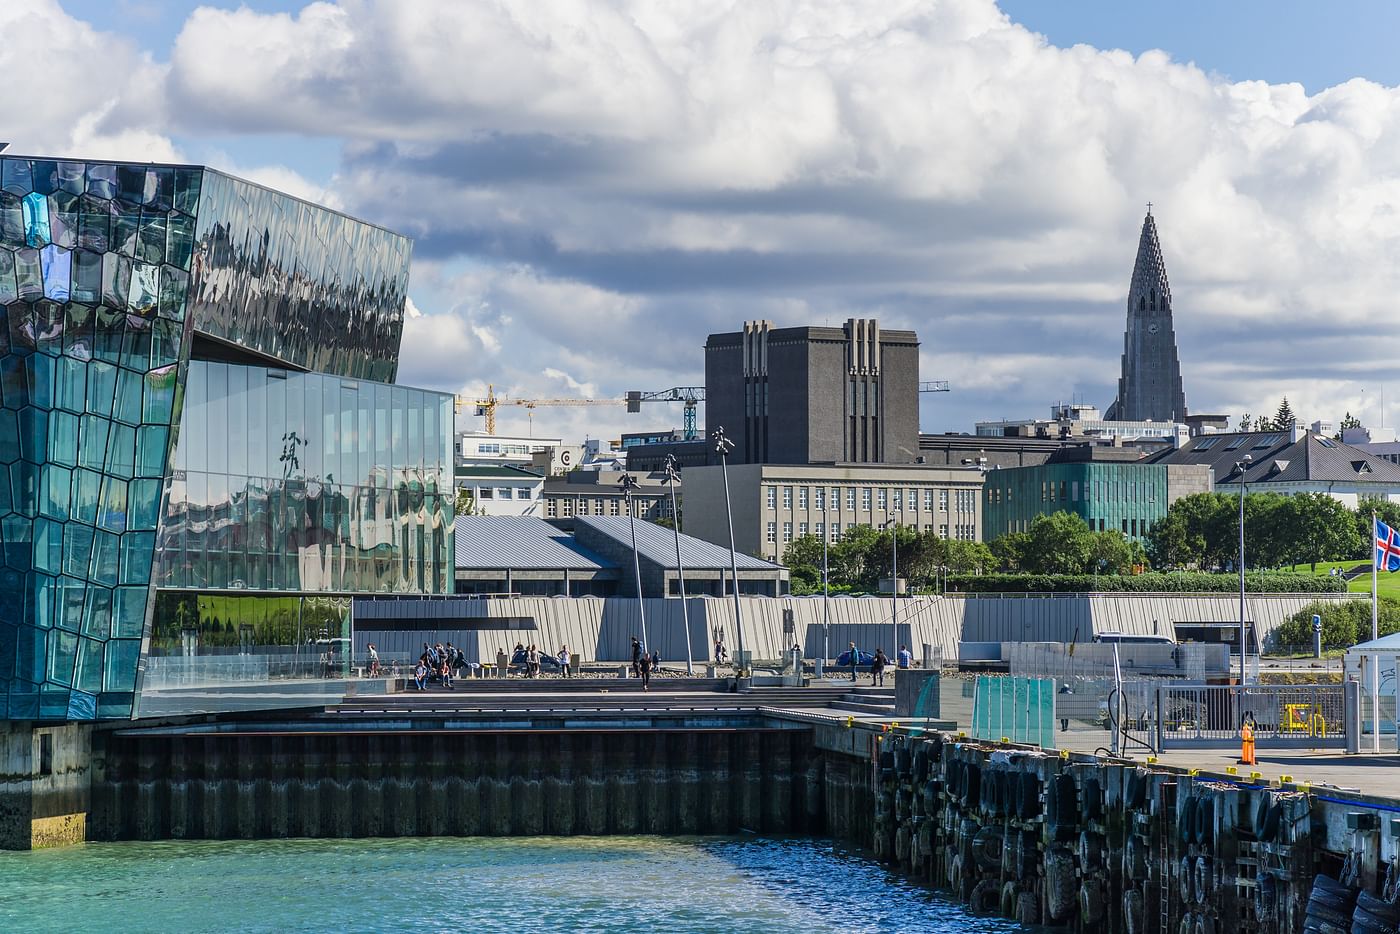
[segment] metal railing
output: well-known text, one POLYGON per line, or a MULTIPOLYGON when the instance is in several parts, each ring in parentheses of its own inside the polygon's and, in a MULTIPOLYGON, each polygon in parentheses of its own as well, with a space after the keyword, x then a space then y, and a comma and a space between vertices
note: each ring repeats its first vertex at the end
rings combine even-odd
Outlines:
POLYGON ((1239 745, 1241 725, 1251 720, 1258 748, 1341 748, 1345 746, 1345 691, 1341 684, 1281 685, 1185 685, 1157 682, 1124 682, 1124 725, 1159 749, 1201 747, 1229 747, 1239 745))

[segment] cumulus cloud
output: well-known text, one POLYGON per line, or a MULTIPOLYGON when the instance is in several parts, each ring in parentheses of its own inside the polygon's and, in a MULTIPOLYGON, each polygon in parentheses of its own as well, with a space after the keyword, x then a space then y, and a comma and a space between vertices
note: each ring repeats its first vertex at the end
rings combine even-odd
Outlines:
MULTIPOLYGON (((280 14, 198 7, 187 19, 165 63, 147 60, 118 41, 119 80, 99 85, 74 77, 62 132, 17 109, 22 131, 71 146, 85 133, 111 147, 155 147, 170 134, 301 134, 345 141, 343 159, 326 187, 271 168, 256 171, 270 185, 321 198, 416 237, 413 294, 423 313, 406 321, 402 381, 482 393, 489 382, 520 397, 592 390, 604 395, 701 381, 703 336, 756 317, 794 325, 868 316, 921 332, 925 377, 953 379, 955 393, 925 400, 926 428, 969 428, 978 417, 1041 413, 1051 401, 1077 397, 1108 404, 1117 376, 1126 292, 1144 201, 1154 201, 1173 289, 1188 401, 1195 411, 1270 411, 1284 392, 1304 415, 1336 417, 1388 372, 1400 341, 1383 327, 1400 284, 1400 94, 1359 78, 1311 95, 1300 85, 1229 81, 1155 51, 1138 56, 1080 45, 1061 49, 1009 19, 991 0, 724 0, 691 3, 342 0, 280 14)), ((0 27, 25 30, 38 44, 79 52, 99 41, 47 1, 0 10, 0 27)), ((615 417, 608 409, 535 413, 575 429, 615 417)))
POLYGON ((103 33, 65 13, 56 0, 8 0, 0 6, 0 72, 5 75, 5 91, 0 96, 0 127, 15 151, 44 155, 77 155, 99 158, 176 161, 180 155, 170 140, 160 132, 165 69, 137 50, 136 45, 126 38, 103 33))

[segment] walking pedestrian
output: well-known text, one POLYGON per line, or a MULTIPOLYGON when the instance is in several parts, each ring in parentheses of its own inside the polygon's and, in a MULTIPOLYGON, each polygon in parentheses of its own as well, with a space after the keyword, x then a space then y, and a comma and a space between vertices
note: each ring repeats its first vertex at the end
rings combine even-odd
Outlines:
POLYGON ((872 660, 872 685, 878 684, 883 687, 884 681, 884 672, 888 662, 888 658, 883 652, 883 648, 877 648, 872 660))
POLYGON ((570 669, 571 657, 567 645, 562 645, 557 657, 561 670, 561 674, 563 678, 571 678, 571 673, 570 669))
POLYGON ((912 654, 905 645, 900 645, 897 655, 898 664, 898 668, 902 670, 909 670, 912 666, 912 654))
POLYGON ((641 652, 638 663, 639 671, 644 691, 649 691, 649 685, 652 665, 651 656, 641 652))
POLYGON ((527 667, 530 678, 538 678, 540 670, 540 654, 537 645, 532 643, 527 650, 527 667))
POLYGON ((368 646, 369 665, 368 668, 368 674, 370 678, 378 677, 380 673, 380 663, 377 648, 372 642, 368 646))
POLYGON ((631 638, 632 662, 632 675, 636 677, 640 676, 640 660, 642 653, 642 645, 634 634, 631 638))
POLYGON ((855 643, 851 641, 848 650, 851 673, 851 680, 854 684, 857 680, 857 672, 860 654, 855 643))

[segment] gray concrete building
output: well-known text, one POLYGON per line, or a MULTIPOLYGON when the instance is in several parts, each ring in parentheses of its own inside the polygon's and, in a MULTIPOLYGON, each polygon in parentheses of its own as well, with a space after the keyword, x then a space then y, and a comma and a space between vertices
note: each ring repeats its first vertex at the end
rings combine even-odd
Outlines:
POLYGON ((742 331, 709 335, 705 347, 707 436, 721 426, 734 445, 730 463, 908 463, 917 460, 919 420, 919 341, 915 332, 882 330, 876 320, 850 319, 841 327, 774 328, 768 321, 747 321, 742 331))
POLYGON ((621 483, 623 476, 629 474, 637 480, 639 488, 633 495, 633 509, 637 517, 653 521, 671 516, 670 496, 661 474, 639 471, 600 470, 596 471, 578 470, 544 480, 542 493, 543 511, 534 513, 548 519, 566 519, 576 516, 628 516, 628 511, 621 483))
MULTIPOLYGON (((976 469, 894 465, 839 464, 835 465, 733 465, 728 470, 736 549, 742 552, 778 562, 793 539, 811 533, 834 541, 853 525, 878 526, 892 516, 902 524, 946 537, 971 541, 980 539, 982 471, 976 469)), ((683 472, 683 528, 691 535, 726 546, 729 539, 720 466, 688 469, 683 472)))
MULTIPOLYGON (((586 597, 637 596, 637 568, 633 564, 632 525, 625 517, 574 517, 564 529, 559 524, 528 517, 480 516, 456 518, 456 590, 457 594, 586 597)), ((732 593, 729 550, 686 534, 680 536, 681 565, 677 565, 674 531, 639 519, 635 524, 638 563, 644 598, 679 597, 682 571, 685 579, 685 592, 691 596, 724 596, 732 593)), ((737 556, 740 594, 780 598, 788 592, 788 572, 779 565, 742 554, 737 556)))
POLYGON ((1107 420, 1133 422, 1184 422, 1187 412, 1173 325, 1171 294, 1154 219, 1149 208, 1142 228, 1128 296, 1127 323, 1117 397, 1106 413, 1107 420))

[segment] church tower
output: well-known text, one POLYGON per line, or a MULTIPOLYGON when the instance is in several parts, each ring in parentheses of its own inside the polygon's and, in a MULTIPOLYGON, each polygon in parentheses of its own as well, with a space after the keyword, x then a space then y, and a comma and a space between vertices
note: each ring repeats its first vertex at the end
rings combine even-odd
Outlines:
POLYGON ((1105 416, 1110 420, 1182 422, 1187 412, 1172 319, 1171 295, 1154 219, 1149 205, 1142 227, 1128 298, 1127 322, 1117 397, 1105 416))

